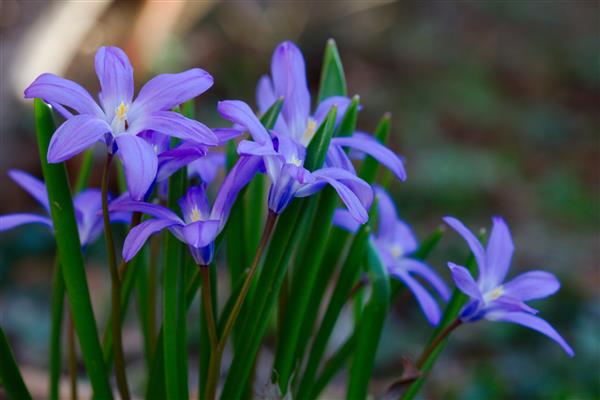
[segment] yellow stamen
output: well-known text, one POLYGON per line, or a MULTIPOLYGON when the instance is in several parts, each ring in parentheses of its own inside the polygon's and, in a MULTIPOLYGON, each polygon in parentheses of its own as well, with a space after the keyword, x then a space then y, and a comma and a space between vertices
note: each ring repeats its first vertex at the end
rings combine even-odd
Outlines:
POLYGON ((288 162, 296 166, 301 166, 302 162, 296 155, 297 154, 293 154, 291 160, 288 162))
POLYGON ((127 105, 123 102, 121 102, 119 106, 116 108, 115 113, 116 116, 119 120, 124 121, 126 118, 129 107, 128 105, 127 105))
POLYGON ((198 208, 196 207, 192 208, 191 217, 192 222, 196 222, 201 220, 201 214, 198 208))
POLYGON ((397 258, 399 258, 403 253, 403 249, 400 245, 396 244, 392 246, 390 250, 392 257, 397 258))

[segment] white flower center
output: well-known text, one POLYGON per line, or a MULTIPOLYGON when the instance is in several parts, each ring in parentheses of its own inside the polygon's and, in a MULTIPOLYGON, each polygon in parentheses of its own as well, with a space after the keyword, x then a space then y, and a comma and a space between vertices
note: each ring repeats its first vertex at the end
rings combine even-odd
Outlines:
POLYGON ((191 210, 191 214, 190 218, 192 222, 196 222, 201 220, 202 219, 201 214, 197 206, 193 206, 195 207, 191 210))
POLYGON ((483 297, 485 302, 487 303, 496 300, 504 294, 504 289, 502 285, 500 285, 494 289, 489 291, 485 293, 483 297))
POLYGON ((115 111, 115 115, 111 124, 111 128, 113 129, 113 133, 117 134, 126 131, 129 127, 127 119, 127 113, 129 109, 129 105, 122 102, 116 107, 115 111))
POLYGON ((289 160, 289 163, 294 165, 298 167, 300 167, 302 163, 302 160, 299 159, 296 154, 293 154, 291 158, 291 160, 289 160))
POLYGON ((398 258, 402 256, 404 251, 404 249, 399 244, 395 244, 390 248, 390 252, 393 258, 398 258))

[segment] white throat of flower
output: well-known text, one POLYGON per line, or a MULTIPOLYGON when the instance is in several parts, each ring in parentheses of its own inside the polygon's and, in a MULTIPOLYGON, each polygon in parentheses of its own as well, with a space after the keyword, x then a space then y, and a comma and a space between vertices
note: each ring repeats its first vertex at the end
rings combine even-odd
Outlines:
POLYGON ((127 130, 129 126, 127 118, 127 114, 129 110, 129 105, 122 102, 115 108, 115 115, 111 124, 112 129, 115 134, 121 133, 127 130))
POLYGON ((300 160, 296 154, 293 154, 291 158, 288 162, 291 164, 296 165, 294 166, 300 167, 302 164, 302 160, 300 160))
POLYGON ((483 298, 485 303, 488 303, 492 301, 496 300, 501 297, 504 293, 504 289, 502 285, 501 285, 493 289, 488 291, 484 294, 483 298))
POLYGON ((395 244, 391 246, 390 251, 392 257, 396 259, 401 257, 404 253, 404 250, 402 246, 398 244, 395 244))

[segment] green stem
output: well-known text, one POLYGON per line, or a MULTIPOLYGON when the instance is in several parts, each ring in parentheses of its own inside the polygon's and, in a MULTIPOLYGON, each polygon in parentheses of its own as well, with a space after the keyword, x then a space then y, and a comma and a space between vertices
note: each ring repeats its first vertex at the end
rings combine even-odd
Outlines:
POLYGON ((68 365, 71 398, 74 400, 78 398, 77 377, 77 359, 75 343, 75 332, 70 309, 69 312, 68 332, 67 339, 68 365))
POLYGON ((120 279, 117 264, 114 244, 108 208, 108 189, 110 168, 113 156, 108 152, 103 171, 101 188, 102 198, 102 206, 105 238, 111 278, 111 288, 112 316, 111 320, 113 340, 113 348, 115 360, 115 372, 118 388, 122 399, 128 400, 130 398, 125 371, 125 361, 122 343, 121 328, 121 309, 120 304, 121 300, 120 279))
MULTIPOLYGON (((150 349, 156 349, 157 333, 156 331, 157 327, 157 305, 158 271, 159 255, 162 235, 151 238, 149 274, 148 283, 149 289, 148 308, 149 312, 148 321, 148 333, 150 345, 150 349)), ((154 357, 152 353, 151 358, 154 357)))

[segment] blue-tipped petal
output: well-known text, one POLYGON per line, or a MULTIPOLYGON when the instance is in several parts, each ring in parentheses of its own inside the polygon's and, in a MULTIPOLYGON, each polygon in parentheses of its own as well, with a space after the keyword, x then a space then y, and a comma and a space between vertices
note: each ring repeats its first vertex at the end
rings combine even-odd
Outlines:
POLYGON ((175 221, 162 219, 151 219, 141 223, 130 230, 124 242, 122 255, 124 260, 127 261, 131 260, 139 251, 150 236, 164 229, 179 224, 175 221))
POLYGON ((547 297, 555 293, 560 287, 560 283, 554 275, 545 271, 534 270, 524 273, 517 276, 505 284, 503 285, 505 294, 525 301, 547 297))
POLYGON ((179 138, 183 140, 187 140, 206 145, 215 146, 219 144, 219 140, 213 131, 205 125, 197 121, 185 117, 178 113, 170 111, 158 111, 149 114, 145 114, 134 120, 132 122, 128 130, 129 133, 134 134, 147 130, 158 132, 162 134, 179 138))
POLYGON ((463 237, 469 246, 478 264, 480 275, 480 280, 487 276, 486 255, 483 247, 480 241, 476 237, 462 222, 455 218, 448 216, 443 219, 446 224, 447 224, 463 237))
POLYGON ((46 225, 52 229, 52 222, 50 218, 43 216, 34 214, 24 213, 14 213, 16 214, 11 214, 0 216, 0 231, 6 231, 25 224, 37 223, 41 223, 46 225))
POLYGON ((31 195, 33 197, 43 206, 48 213, 50 213, 50 209, 48 201, 48 197, 46 187, 44 183, 40 180, 29 174, 23 171, 13 169, 9 170, 8 174, 14 182, 15 182, 31 195))
POLYGON ((248 130, 254 141, 260 144, 271 144, 271 138, 265 127, 260 122, 250 107, 244 102, 236 100, 227 100, 218 102, 218 111, 223 118, 241 126, 248 130))
POLYGON ((101 91, 100 98, 106 114, 111 121, 114 116, 115 110, 122 102, 128 106, 131 102, 134 90, 133 69, 127 56, 119 47, 100 47, 96 53, 95 58, 95 68, 100 83, 101 91))
POLYGON ((504 279, 509 269, 514 248, 513 242, 508 227, 503 219, 499 217, 493 217, 493 225, 486 250, 486 258, 487 278, 484 282, 487 288, 492 288, 500 284, 504 279))
POLYGON ((482 295, 479 288, 477 284, 467 269, 461 266, 455 264, 451 262, 448 262, 448 266, 451 271, 453 280, 458 288, 473 299, 482 300, 482 295))

